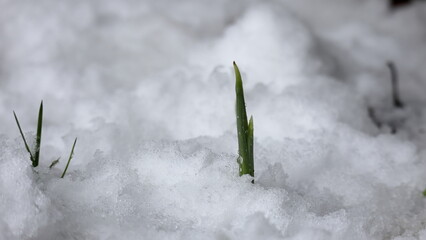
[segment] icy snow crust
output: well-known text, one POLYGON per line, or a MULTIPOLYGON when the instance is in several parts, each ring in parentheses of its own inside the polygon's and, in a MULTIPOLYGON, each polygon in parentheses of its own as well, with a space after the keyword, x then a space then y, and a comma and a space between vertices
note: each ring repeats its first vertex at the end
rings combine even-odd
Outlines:
POLYGON ((390 239, 401 240, 426 239, 426 201, 421 193, 426 187, 426 113, 425 109, 426 97, 426 5, 421 3, 391 13, 384 1, 326 0, 268 1, 149 1, 24 1, 0 0, 0 125, 0 239, 293 239, 390 239), (255 185, 249 177, 238 177, 236 128, 235 124, 233 59, 238 63, 244 79, 248 112, 254 115, 255 137, 255 185), (40 166, 33 170, 13 118, 12 110, 16 111, 28 138, 34 137, 38 104, 42 98, 46 106, 40 166), (389 73, 385 63, 393 60, 400 71, 401 96, 407 107, 398 111, 391 106, 389 73), (75 136, 79 138, 74 159, 64 179, 59 179, 75 136), (378 128, 369 116, 368 107, 384 125, 378 128), (61 162, 49 171, 48 165, 60 155, 61 162), (399 128, 396 134, 390 134, 392 124, 399 128))

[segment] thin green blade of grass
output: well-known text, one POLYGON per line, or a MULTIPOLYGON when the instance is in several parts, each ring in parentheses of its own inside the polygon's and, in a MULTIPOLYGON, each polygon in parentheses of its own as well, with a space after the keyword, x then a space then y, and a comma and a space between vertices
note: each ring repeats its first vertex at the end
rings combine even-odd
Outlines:
POLYGON ((248 144, 248 158, 249 156, 247 163, 249 172, 247 173, 250 174, 253 178, 254 176, 254 154, 253 150, 254 140, 254 136, 253 131, 254 133, 253 117, 251 116, 249 121, 248 128, 248 140, 247 138, 248 144))
POLYGON ((65 175, 69 166, 69 165, 74 153, 74 149, 77 141, 77 138, 76 138, 73 144, 70 154, 68 161, 64 170, 62 174, 61 178, 64 178, 65 175))
POLYGON ((37 167, 39 163, 40 152, 41 144, 42 127, 43 115, 43 102, 42 100, 40 106, 39 110, 37 128, 36 141, 35 150, 35 154, 33 164, 34 167, 37 167))
POLYGON ((18 119, 15 112, 13 111, 14 116, 22 138, 25 145, 26 150, 27 150, 30 155, 30 159, 33 163, 34 162, 34 158, 28 145, 22 130, 18 119))
POLYGON ((235 62, 233 64, 236 77, 236 83, 235 87, 236 93, 236 120, 237 124, 238 144, 239 149, 238 149, 240 169, 240 176, 247 173, 247 168, 246 163, 248 159, 248 152, 247 137, 248 127, 246 111, 245 104, 242 79, 240 72, 235 62))
POLYGON ((237 124, 238 144, 238 152, 239 156, 237 160, 239 167, 239 175, 241 176, 245 174, 248 174, 254 177, 253 154, 253 121, 251 118, 251 124, 248 123, 247 118, 246 108, 244 96, 243 84, 240 72, 235 62, 233 62, 234 70, 235 70, 236 82, 235 88, 236 92, 236 120, 237 124))

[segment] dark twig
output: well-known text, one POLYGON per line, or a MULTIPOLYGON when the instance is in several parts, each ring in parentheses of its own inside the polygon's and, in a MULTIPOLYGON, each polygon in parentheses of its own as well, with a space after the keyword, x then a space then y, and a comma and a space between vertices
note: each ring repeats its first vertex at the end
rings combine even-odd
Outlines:
POLYGON ((394 63, 390 61, 388 63, 387 61, 387 66, 389 69, 391 75, 392 89, 392 98, 394 107, 399 108, 403 108, 404 106, 404 105, 400 99, 399 94, 399 81, 397 69, 394 63))

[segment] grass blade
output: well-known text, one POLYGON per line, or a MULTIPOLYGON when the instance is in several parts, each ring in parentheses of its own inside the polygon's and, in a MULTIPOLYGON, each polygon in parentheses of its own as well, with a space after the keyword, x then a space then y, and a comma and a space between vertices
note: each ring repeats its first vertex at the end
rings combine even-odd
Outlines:
POLYGON ((241 176, 245 174, 249 174, 254 178, 253 153, 253 122, 252 117, 249 124, 247 120, 247 116, 244 95, 242 78, 238 67, 235 62, 233 64, 235 72, 236 78, 236 83, 235 87, 236 93, 236 120, 237 124, 238 144, 238 151, 239 157, 237 160, 240 169, 239 174, 241 176))
POLYGON ((236 83, 235 87, 236 93, 236 120, 237 124, 238 144, 239 149, 238 149, 240 169, 240 176, 247 173, 247 168, 245 163, 248 159, 248 152, 247 137, 248 127, 246 111, 245 104, 242 79, 240 72, 235 62, 233 64, 235 72, 236 78, 236 83))
POLYGON ((34 158, 31 152, 24 135, 22 130, 18 119, 15 112, 13 111, 14 116, 18 127, 26 149, 30 155, 30 159, 34 164, 34 158))
POLYGON ((40 152, 41 142, 42 129, 43 111, 43 102, 42 100, 40 105, 38 117, 37 131, 36 138, 35 153, 34 158, 33 167, 37 167, 39 163, 40 152))
POLYGON ((69 166, 69 165, 74 153, 74 149, 77 141, 77 138, 76 138, 73 144, 72 149, 70 153, 70 155, 68 161, 61 177, 61 178, 65 178, 64 177, 69 166))
POLYGON ((248 143, 248 159, 247 163, 248 173, 249 174, 253 177, 254 177, 254 151, 253 153, 254 138, 253 131, 254 133, 253 118, 251 115, 248 126, 248 135, 247 139, 248 143))

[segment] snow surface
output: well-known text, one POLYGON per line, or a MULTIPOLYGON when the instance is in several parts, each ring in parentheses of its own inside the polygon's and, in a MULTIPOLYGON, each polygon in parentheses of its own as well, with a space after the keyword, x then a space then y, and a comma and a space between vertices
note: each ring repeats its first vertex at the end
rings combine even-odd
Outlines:
POLYGON ((426 15, 426 3, 420 3, 395 11, 390 11, 385 0, 291 0, 139 1, 132 0, 110 1, 0 0, 0 178, 0 239, 250 239, 328 240, 333 239, 386 239, 403 240, 426 239, 426 199, 421 195, 426 186, 426 15), (254 115, 255 137, 255 185, 248 176, 238 177, 234 82, 232 64, 234 60, 238 63, 244 79, 248 112, 254 115), (28 137, 34 136, 38 107, 40 99, 44 100, 44 125, 40 167, 32 168, 12 115, 15 110, 28 137), (392 108, 389 70, 385 66, 391 60, 398 66, 404 110, 392 108), (75 137, 79 137, 74 158, 64 179, 59 179, 75 137), (382 125, 379 129, 369 114, 369 107, 382 125), (50 163, 61 155, 61 162, 49 171, 50 163), (393 127, 397 128, 397 134, 390 133, 393 127))

